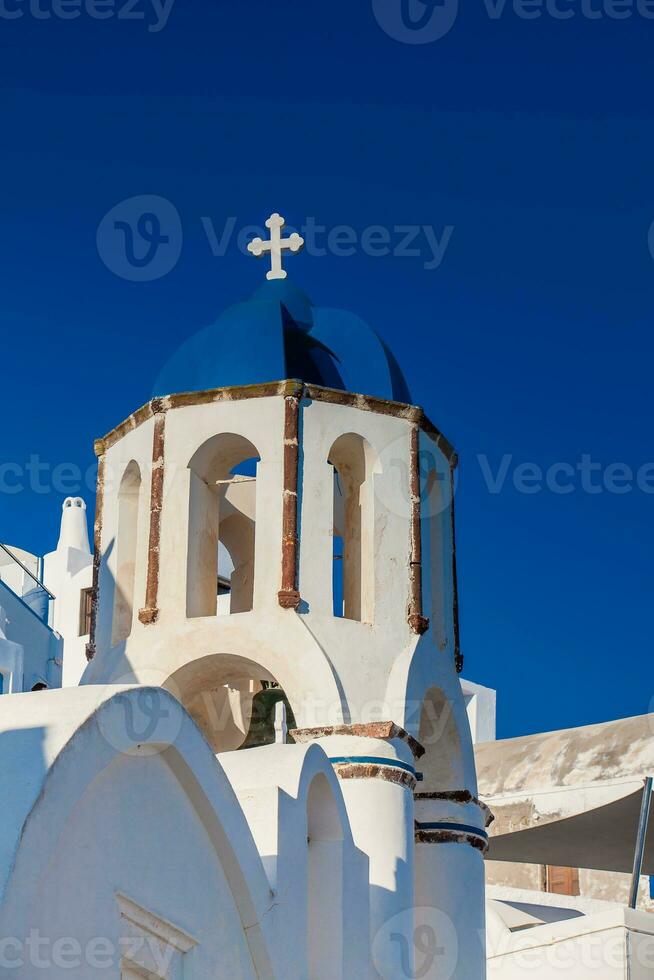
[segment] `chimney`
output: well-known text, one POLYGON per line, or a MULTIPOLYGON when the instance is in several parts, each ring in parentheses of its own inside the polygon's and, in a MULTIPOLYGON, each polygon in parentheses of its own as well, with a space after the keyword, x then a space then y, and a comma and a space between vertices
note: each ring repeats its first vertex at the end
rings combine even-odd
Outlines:
POLYGON ((56 551, 61 551, 67 548, 75 549, 86 554, 90 554, 90 550, 86 514, 86 505, 83 499, 79 497, 69 497, 63 502, 60 535, 56 551))

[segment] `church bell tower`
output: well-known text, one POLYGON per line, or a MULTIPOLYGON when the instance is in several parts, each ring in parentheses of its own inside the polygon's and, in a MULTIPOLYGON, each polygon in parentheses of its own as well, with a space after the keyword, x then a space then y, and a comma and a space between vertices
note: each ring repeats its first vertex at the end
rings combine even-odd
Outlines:
POLYGON ((414 915, 416 928, 436 910, 456 927, 459 979, 485 976, 483 858, 487 844, 487 810, 477 799, 474 757, 461 687, 452 485, 457 456, 450 444, 412 399, 396 361, 372 329, 355 313, 317 307, 287 279, 282 254, 302 248, 300 235, 283 236, 284 220, 275 214, 267 222, 271 240, 254 239, 249 251, 272 262, 266 278, 250 300, 228 308, 213 325, 186 341, 160 374, 153 397, 96 444, 99 466, 94 544, 94 604, 84 684, 156 684, 173 692, 193 716, 216 754, 248 749, 257 701, 263 691, 279 688, 291 710, 290 740, 320 744, 338 776, 355 841, 369 860, 371 942, 381 944, 382 976, 398 977, 392 922, 399 916, 414 915))

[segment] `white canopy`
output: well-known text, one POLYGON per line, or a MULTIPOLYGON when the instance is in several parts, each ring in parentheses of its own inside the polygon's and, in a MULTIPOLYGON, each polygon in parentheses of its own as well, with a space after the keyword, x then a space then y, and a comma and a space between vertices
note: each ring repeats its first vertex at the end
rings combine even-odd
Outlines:
MULTIPOLYGON (((500 861, 543 864, 622 872, 632 872, 645 777, 654 773, 654 714, 604 724, 478 745, 476 749, 480 796, 491 807, 496 819, 490 829, 491 836, 489 858, 500 861)), ((654 874, 654 815, 647 835, 643 874, 654 874)))

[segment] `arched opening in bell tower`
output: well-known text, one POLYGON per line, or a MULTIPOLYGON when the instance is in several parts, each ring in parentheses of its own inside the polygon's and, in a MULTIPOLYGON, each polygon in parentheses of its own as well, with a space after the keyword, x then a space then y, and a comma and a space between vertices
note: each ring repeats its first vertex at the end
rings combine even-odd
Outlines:
POLYGON ((187 576, 187 615, 191 618, 249 611, 253 608, 256 516, 256 481, 259 453, 255 446, 244 437, 233 433, 222 433, 211 438, 200 447, 189 462, 189 498, 187 576))
POLYGON ((122 642, 130 635, 132 628, 134 604, 135 574, 139 525, 139 510, 142 479, 139 465, 133 459, 126 468, 121 481, 118 497, 118 523, 116 541, 116 567, 114 601, 112 624, 112 646, 122 642))
POLYGON ((275 731, 276 705, 281 702, 286 706, 286 722, 289 729, 295 727, 295 716, 286 694, 272 673, 260 664, 240 656, 229 654, 214 654, 195 660, 178 669, 164 685, 183 705, 196 722, 215 753, 252 748, 274 743, 280 735, 275 731))
POLYGON ((333 469, 333 553, 332 558, 333 608, 334 616, 372 624, 374 614, 375 567, 374 560, 374 503, 373 480, 375 458, 371 447, 363 437, 348 432, 337 439, 329 452, 328 461, 333 469))

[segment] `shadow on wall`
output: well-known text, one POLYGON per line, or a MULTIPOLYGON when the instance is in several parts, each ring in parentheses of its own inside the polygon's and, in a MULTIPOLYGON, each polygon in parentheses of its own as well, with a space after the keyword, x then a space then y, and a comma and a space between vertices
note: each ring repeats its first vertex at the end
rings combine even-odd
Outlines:
MULTIPOLYGON (((112 610, 111 621, 109 625, 109 636, 113 644, 113 637, 117 624, 117 616, 126 623, 127 609, 131 608, 131 612, 127 628, 127 635, 115 643, 118 668, 118 679, 113 683, 124 684, 136 683, 136 679, 131 669, 131 665, 125 654, 127 636, 131 633, 134 617, 137 613, 134 607, 134 587, 132 582, 131 594, 123 591, 119 594, 119 586, 110 569, 110 558, 117 545, 117 539, 113 538, 108 544, 102 555, 101 578, 101 586, 103 601, 107 602, 112 610)), ((106 635, 103 628, 100 636, 100 610, 97 606, 95 616, 95 656, 98 657, 98 646, 102 647, 106 635)), ((85 673, 78 683, 83 684, 85 673)), ((89 643, 93 639, 89 635, 89 643)), ((132 572, 128 577, 132 578, 132 572)))
POLYGON ((426 693, 421 711, 418 739, 425 749, 425 754, 420 763, 423 779, 421 790, 453 791, 462 789, 466 786, 462 742, 461 736, 451 701, 440 687, 432 687, 426 693))
POLYGON ((0 673, 2 677, 2 693, 19 693, 30 690, 38 683, 57 688, 61 683, 62 640, 21 597, 17 596, 4 582, 0 581, 0 673))
MULTIPOLYGON (((44 752, 46 732, 42 725, 0 732, 0 785, 3 789, 3 800, 0 810, 0 911, 2 907, 4 890, 15 858, 14 849, 18 844, 22 823, 30 811, 39 793, 47 769, 44 752)), ((38 692, 31 695, 31 703, 38 706, 41 696, 38 692)), ((3 931, 0 918, 0 934, 5 935, 3 931)), ((49 855, 44 853, 43 860, 47 860, 49 855)))
POLYGON ((344 877, 344 833, 338 808, 330 785, 324 774, 319 774, 312 780, 307 799, 307 923, 309 975, 316 980, 330 980, 334 976, 342 976, 342 967, 344 960, 344 903, 343 899, 344 877), (332 964, 338 965, 332 973, 332 964))
POLYGON ((118 530, 116 542, 116 580, 114 584, 114 595, 111 646, 116 645, 127 638, 131 633, 133 621, 134 607, 135 572, 139 537, 140 507, 142 480, 138 464, 133 460, 126 468, 121 481, 118 498, 118 530))

